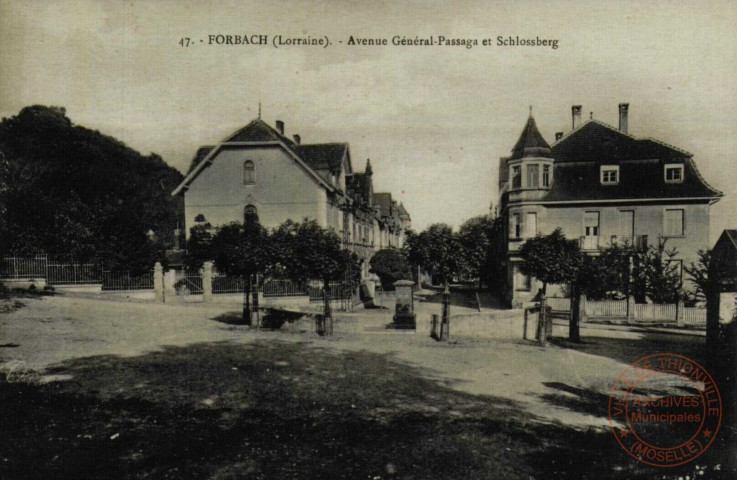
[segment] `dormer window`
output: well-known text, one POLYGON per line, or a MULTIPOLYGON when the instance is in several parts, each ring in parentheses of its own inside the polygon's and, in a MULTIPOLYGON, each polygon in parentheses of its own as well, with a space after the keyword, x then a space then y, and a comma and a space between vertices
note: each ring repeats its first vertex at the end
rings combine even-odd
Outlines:
POLYGON ((619 182, 619 166, 601 166, 600 175, 602 185, 617 185, 619 182))
POLYGON ((676 164, 677 165, 665 165, 664 171, 665 179, 665 183, 682 183, 684 178, 684 166, 676 164))

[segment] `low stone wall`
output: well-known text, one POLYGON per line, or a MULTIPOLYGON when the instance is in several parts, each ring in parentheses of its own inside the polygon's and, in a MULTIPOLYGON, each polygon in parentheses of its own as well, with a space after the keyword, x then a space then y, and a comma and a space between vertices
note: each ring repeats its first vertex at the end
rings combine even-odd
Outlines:
POLYGON ((153 301, 155 298, 155 292, 152 290, 117 290, 115 291, 105 291, 101 292, 103 298, 117 299, 134 300, 149 300, 153 301))
POLYGON ((0 280, 8 289, 29 289, 33 285, 37 289, 43 289, 47 284, 45 278, 20 278, 16 279, 4 279, 0 280))
POLYGON ((79 284, 57 285, 53 285, 54 290, 58 293, 83 293, 98 294, 102 293, 102 283, 98 284, 79 284))

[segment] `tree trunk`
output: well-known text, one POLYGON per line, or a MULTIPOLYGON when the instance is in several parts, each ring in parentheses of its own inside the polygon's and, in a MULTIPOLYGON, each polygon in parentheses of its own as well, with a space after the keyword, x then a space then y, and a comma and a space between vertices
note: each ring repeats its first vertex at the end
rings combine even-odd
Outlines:
POLYGON ((576 343, 580 343, 580 296, 579 289, 572 285, 571 292, 571 310, 569 314, 569 341, 576 343))
POLYGON ((449 340, 450 330, 449 326, 450 322, 450 294, 449 285, 446 281, 442 301, 442 314, 440 332, 440 340, 449 340))
POLYGON ((540 308, 538 326, 540 333, 539 337, 540 339, 540 344, 545 347, 547 343, 547 326, 548 318, 546 306, 546 283, 543 283, 542 292, 540 300, 540 308))
POLYGON ((333 331, 333 320, 330 305, 330 295, 329 280, 325 279, 324 282, 324 324, 325 334, 332 337, 333 331))
POLYGON ((251 283, 250 276, 243 277, 244 283, 244 287, 243 310, 243 324, 251 326, 251 316, 250 297, 251 283))
POLYGON ((705 292, 706 296, 707 319, 706 320, 706 343, 707 351, 714 353, 719 352, 719 321, 720 299, 720 289, 712 287, 705 292))
POLYGON ((252 293, 253 301, 252 299, 253 307, 253 311, 255 315, 255 321, 254 326, 259 327, 260 325, 259 303, 258 294, 258 280, 252 282, 252 293))

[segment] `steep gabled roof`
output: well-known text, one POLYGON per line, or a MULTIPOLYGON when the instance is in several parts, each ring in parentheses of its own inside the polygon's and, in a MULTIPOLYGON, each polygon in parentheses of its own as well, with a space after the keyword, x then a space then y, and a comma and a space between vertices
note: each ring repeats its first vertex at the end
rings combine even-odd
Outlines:
POLYGON ((724 243, 732 246, 733 249, 737 250, 737 230, 731 229, 725 229, 720 236, 718 240, 715 245, 715 250, 717 245, 724 243))
POLYGON ((363 203, 364 205, 369 206, 370 202, 372 187, 372 175, 364 173, 355 173, 349 177, 348 186, 348 193, 350 197, 363 203))
POLYGON ((340 172, 342 169, 343 160, 347 153, 348 147, 348 143, 329 143, 325 144, 297 145, 293 147, 294 152, 298 155, 314 170, 326 170, 332 172, 340 172))
POLYGON ((640 139, 620 131, 614 127, 597 120, 589 120, 554 144, 551 151, 556 163, 568 162, 597 161, 603 163, 616 163, 623 160, 633 160, 658 159, 670 162, 692 157, 691 153, 685 151, 653 139, 640 139))
POLYGON ((405 207, 404 207, 402 202, 400 202, 397 208, 398 213, 400 217, 403 216, 405 216, 410 217, 410 216, 405 207))
POLYGON ((392 216, 392 207, 393 201, 391 193, 382 192, 380 193, 374 193, 374 206, 379 208, 378 215, 381 217, 388 216, 392 216))
MULTIPOLYGON (((306 156, 312 158, 316 166, 324 164, 329 166, 335 162, 334 157, 339 156, 338 165, 338 172, 342 167, 342 158, 347 154, 349 159, 348 144, 298 145, 258 118, 229 136, 222 142, 214 147, 201 147, 192 162, 188 173, 178 187, 171 194, 178 195, 187 189, 189 185, 199 174, 202 169, 216 157, 220 150, 238 148, 248 148, 250 144, 261 146, 266 145, 280 147, 301 166, 320 184, 331 191, 336 189, 327 173, 329 169, 316 169, 305 160, 296 150, 310 151, 306 156), (327 147, 310 150, 309 147, 323 147, 327 147), (333 145, 341 145, 342 149, 333 147, 333 145)), ((350 160, 347 167, 350 169, 350 160)))
POLYGON ((186 174, 187 175, 193 171, 207 155, 211 150, 215 148, 215 146, 201 146, 197 151, 194 157, 191 162, 186 174))
POLYGON ((550 153, 550 145, 544 140, 537 127, 534 118, 530 115, 520 136, 512 151, 512 159, 517 159, 527 157, 547 157, 550 153))
POLYGON ((689 152, 653 139, 638 139, 598 120, 589 120, 553 145, 550 153, 554 160, 554 176, 552 188, 542 201, 562 201, 689 198, 698 199, 718 199, 723 194, 710 186, 700 174, 689 152), (601 185, 600 165, 619 165, 618 185, 601 185), (664 164, 679 164, 684 166, 684 180, 680 183, 669 183, 665 181, 664 164))
POLYGON ((663 163, 657 160, 626 162, 619 163, 619 181, 617 185, 602 185, 600 177, 600 164, 596 162, 571 162, 555 163, 553 170, 553 184, 551 190, 542 200, 547 201, 615 200, 620 199, 656 199, 697 198, 710 199, 717 198, 723 195, 703 181, 697 171, 691 158, 679 162, 684 165, 684 179, 682 183, 665 183, 663 163))
POLYGON ((269 125, 260 118, 257 118, 225 139, 222 143, 245 142, 262 142, 281 141, 291 148, 296 144, 293 141, 269 125))

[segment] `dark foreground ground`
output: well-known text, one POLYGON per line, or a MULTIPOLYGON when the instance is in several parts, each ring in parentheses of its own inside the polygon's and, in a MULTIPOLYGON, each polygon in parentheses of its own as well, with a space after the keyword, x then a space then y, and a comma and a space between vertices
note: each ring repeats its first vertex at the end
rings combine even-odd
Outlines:
MULTIPOLYGON (((723 463, 724 448, 717 445, 689 467, 663 470, 636 463, 616 446, 609 431, 575 430, 564 425, 539 422, 509 400, 461 393, 422 375, 420 371, 383 355, 361 351, 341 352, 275 339, 245 345, 225 342, 195 344, 132 357, 100 356, 69 360, 48 371, 71 379, 44 384, 32 381, 0 382, 2 449, 0 456, 0 478, 78 479, 199 478, 228 479, 518 479, 685 478, 733 478, 723 469, 713 469, 723 463), (698 476, 696 465, 709 465, 705 475, 698 476)), ((596 415, 606 415, 607 400, 601 394, 560 385, 560 393, 547 400, 596 415)))

